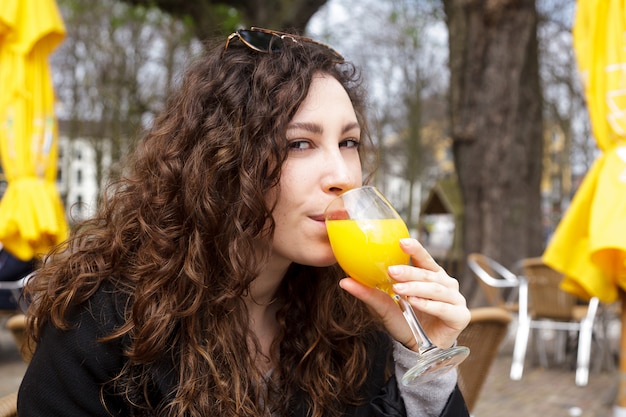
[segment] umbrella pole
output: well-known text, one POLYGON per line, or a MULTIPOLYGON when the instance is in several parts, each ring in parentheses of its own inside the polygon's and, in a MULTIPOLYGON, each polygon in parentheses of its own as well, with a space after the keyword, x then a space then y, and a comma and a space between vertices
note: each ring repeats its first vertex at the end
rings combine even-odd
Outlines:
POLYGON ((619 294, 621 305, 621 313, 620 311, 621 326, 619 358, 619 376, 618 383, 617 400, 614 409, 614 417, 626 417, 626 292, 620 288, 619 290, 619 294))

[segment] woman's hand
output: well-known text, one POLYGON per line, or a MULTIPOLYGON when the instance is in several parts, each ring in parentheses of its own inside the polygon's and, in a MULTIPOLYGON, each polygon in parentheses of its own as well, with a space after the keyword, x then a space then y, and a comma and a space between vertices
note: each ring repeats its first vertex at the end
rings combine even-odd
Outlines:
MULTIPOLYGON (((458 281, 447 274, 434 260, 418 241, 410 238, 400 240, 402 250, 411 256, 413 265, 396 265, 389 268, 389 276, 396 282, 393 286, 393 291, 400 296, 406 297, 417 315, 424 330, 433 343, 442 348, 447 348, 453 345, 461 331, 466 327, 470 319, 470 313, 466 305, 466 300, 459 291, 458 281)), ((340 281, 341 287, 364 302, 377 314, 382 318, 384 324, 391 336, 412 350, 417 351, 417 344, 399 307, 388 294, 361 284, 350 277, 340 281)))

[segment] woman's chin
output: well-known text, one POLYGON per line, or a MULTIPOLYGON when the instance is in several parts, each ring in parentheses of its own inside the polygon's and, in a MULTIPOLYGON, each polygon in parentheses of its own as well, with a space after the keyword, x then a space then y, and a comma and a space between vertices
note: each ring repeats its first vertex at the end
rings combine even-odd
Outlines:
POLYGON ((318 258, 313 260, 312 258, 308 264, 308 265, 316 267, 329 267, 334 265, 338 263, 333 253, 331 252, 332 253, 322 256, 318 257, 318 258))

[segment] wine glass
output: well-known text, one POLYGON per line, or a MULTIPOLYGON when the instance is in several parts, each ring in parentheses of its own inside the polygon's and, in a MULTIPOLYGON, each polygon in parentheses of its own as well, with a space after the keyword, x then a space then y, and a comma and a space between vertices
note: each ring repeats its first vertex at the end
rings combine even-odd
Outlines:
POLYGON ((416 365, 406 372, 402 379, 404 385, 427 382, 450 370, 462 362, 469 355, 469 348, 461 346, 455 346, 444 350, 435 346, 425 333, 408 301, 404 298, 394 293, 392 289, 393 282, 388 274, 387 269, 390 265, 409 264, 410 256, 403 252, 399 243, 400 239, 410 237, 406 224, 388 201, 375 187, 365 186, 349 190, 333 200, 326 209, 324 215, 328 234, 333 252, 340 265, 347 274, 363 284, 383 291, 390 295, 400 307, 418 344, 419 358, 416 365))

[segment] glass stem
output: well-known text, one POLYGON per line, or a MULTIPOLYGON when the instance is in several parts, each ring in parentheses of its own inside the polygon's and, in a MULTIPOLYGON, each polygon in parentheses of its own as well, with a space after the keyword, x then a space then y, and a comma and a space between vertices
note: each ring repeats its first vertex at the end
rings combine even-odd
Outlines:
POLYGON ((423 353, 435 347, 422 328, 409 302, 404 298, 396 294, 393 294, 393 298, 400 307, 406 320, 407 321, 415 339, 418 344, 418 349, 419 353, 423 353))

